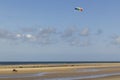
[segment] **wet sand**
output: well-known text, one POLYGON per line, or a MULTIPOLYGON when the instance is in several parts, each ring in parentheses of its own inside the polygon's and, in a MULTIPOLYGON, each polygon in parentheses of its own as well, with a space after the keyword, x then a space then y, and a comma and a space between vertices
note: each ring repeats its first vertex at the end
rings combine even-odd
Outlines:
MULTIPOLYGON (((120 80, 120 76, 119 75, 117 76, 112 76, 100 78, 96 78, 88 79, 81 79, 84 80, 120 80)), ((80 80, 79 78, 78 80, 80 80)))
POLYGON ((0 69, 0 80, 59 80, 57 79, 62 80, 118 80, 118 79, 120 80, 120 63, 97 63, 91 64, 91 63, 89 64, 37 64, 31 65, 33 64, 27 65, 12 65, 2 66, 1 64, 0 69), (111 75, 99 77, 104 74, 114 74, 116 75, 111 75), (14 72, 11 70, 16 69, 17 71, 18 72, 14 72), (98 77, 94 77, 95 75, 98 77), (93 77, 91 77, 92 75, 93 77), (117 73, 119 74, 116 74, 117 73))

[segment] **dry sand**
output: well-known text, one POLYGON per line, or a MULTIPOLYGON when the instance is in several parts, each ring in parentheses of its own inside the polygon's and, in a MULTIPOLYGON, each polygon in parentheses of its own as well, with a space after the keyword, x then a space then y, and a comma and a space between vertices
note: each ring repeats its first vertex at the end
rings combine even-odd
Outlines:
MULTIPOLYGON (((12 75, 16 74, 14 75, 19 74, 17 75, 24 74, 30 74, 45 73, 50 73, 48 74, 47 74, 40 76, 25 77, 21 78, 0 78, 0 80, 42 80, 46 79, 59 78, 74 77, 87 76, 101 74, 116 73, 120 72, 120 63, 95 63, 93 64, 36 64, 32 65, 34 64, 26 65, 12 65, 2 66, 1 64, 0 69, 0 75, 12 75), (95 71, 89 72, 91 71, 85 72, 87 71, 83 72, 85 71, 82 72, 78 70, 82 70, 85 69, 103 69, 99 71, 95 71), (17 71, 18 72, 14 72, 11 70, 16 69, 17 71)), ((120 76, 108 76, 106 77, 101 78, 85 79, 75 79, 78 80, 120 80, 120 76)))

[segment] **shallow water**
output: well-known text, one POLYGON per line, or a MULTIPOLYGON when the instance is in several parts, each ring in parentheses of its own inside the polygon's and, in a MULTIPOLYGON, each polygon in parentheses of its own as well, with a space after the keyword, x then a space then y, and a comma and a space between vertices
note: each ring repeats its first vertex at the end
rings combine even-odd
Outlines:
POLYGON ((31 77, 42 76, 47 73, 43 72, 45 73, 41 72, 43 73, 30 74, 20 74, 8 75, 0 75, 0 78, 20 78, 31 77))
MULTIPOLYGON (((97 78, 108 77, 109 76, 120 75, 120 73, 111 73, 107 74, 101 74, 95 75, 85 76, 75 77, 71 77, 61 78, 57 78, 47 79, 43 79, 46 80, 71 80, 82 79, 80 80, 84 79, 97 78)), ((39 80, 41 79, 36 79, 39 80)))
POLYGON ((77 69, 74 71, 79 72, 95 72, 104 70, 106 69, 77 69))

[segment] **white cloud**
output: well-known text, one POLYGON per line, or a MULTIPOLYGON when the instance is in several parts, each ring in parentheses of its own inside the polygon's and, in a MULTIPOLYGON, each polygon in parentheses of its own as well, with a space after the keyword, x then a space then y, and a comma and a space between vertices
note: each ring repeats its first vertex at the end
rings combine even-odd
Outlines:
POLYGON ((66 38, 67 37, 72 37, 77 31, 76 27, 69 27, 71 28, 67 28, 66 31, 65 29, 62 35, 62 37, 66 38))
POLYGON ((103 33, 104 32, 100 29, 98 29, 96 35, 99 35, 103 33))
POLYGON ((80 33, 81 36, 88 36, 89 34, 89 29, 88 28, 84 28, 80 33))
POLYGON ((111 36, 111 41, 112 39, 111 44, 116 45, 120 45, 120 36, 114 34, 114 35, 111 36))
MULTIPOLYGON (((23 32, 18 31, 14 32, 16 31, 12 32, 8 30, 0 29, 0 39, 2 39, 9 40, 14 42, 15 41, 19 41, 20 43, 20 41, 24 42, 22 41, 29 43, 35 43, 40 45, 53 44, 57 42, 58 44, 60 40, 61 41, 69 44, 75 46, 88 46, 90 42, 90 40, 88 40, 88 37, 91 37, 89 36, 90 34, 90 30, 88 28, 84 28, 80 33, 80 30, 78 28, 74 27, 69 27, 64 30, 58 34, 57 31, 57 29, 50 27, 46 28, 40 28, 35 31, 35 28, 32 32, 32 28, 28 29, 30 28, 27 28, 28 31, 24 30, 21 31, 23 32), (87 37, 82 37, 82 36, 86 36, 87 37)), ((120 38, 116 37, 118 38, 115 38, 116 43, 120 43, 120 38)), ((101 32, 100 30, 99 33, 101 32)))
POLYGON ((114 37, 114 42, 115 44, 119 44, 120 46, 120 36, 119 36, 115 38, 114 37))
POLYGON ((20 34, 16 34, 17 39, 18 38, 21 38, 23 36, 20 34))

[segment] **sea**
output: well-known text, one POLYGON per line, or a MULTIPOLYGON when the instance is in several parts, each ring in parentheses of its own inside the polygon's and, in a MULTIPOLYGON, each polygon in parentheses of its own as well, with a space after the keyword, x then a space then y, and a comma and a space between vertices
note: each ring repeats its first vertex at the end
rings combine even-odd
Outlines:
POLYGON ((1 60, 0 65, 16 65, 29 64, 79 64, 77 63, 81 64, 86 63, 84 64, 89 63, 120 63, 120 61, 2 61, 1 60))

